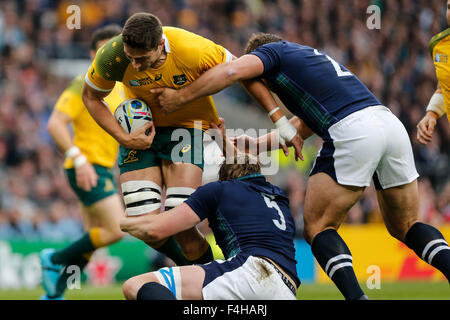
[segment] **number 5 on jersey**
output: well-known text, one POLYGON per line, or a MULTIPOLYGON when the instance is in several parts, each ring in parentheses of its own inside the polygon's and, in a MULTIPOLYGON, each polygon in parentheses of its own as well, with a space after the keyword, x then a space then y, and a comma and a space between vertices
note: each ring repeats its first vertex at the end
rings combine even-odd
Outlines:
POLYGON ((276 227, 284 231, 286 230, 286 222, 283 214, 277 203, 271 199, 273 196, 261 193, 263 194, 260 195, 262 195, 267 206, 267 207, 275 209, 278 213, 280 218, 280 220, 274 219, 272 220, 276 227))

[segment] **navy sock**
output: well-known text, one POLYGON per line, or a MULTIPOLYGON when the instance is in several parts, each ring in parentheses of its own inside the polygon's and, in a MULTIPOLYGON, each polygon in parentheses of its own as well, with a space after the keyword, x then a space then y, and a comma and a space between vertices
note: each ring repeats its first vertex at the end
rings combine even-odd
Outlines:
POLYGON ((57 251, 53 254, 51 258, 52 262, 56 264, 67 265, 71 264, 72 260, 77 260, 85 254, 90 253, 96 250, 96 248, 91 239, 89 232, 86 232, 82 237, 68 246, 62 249, 57 251))
POLYGON ((176 300, 175 296, 173 294, 169 289, 162 285, 156 282, 149 282, 145 284, 139 289, 139 290, 137 294, 137 300, 176 300))
POLYGON ((423 260, 442 272, 450 283, 450 249, 441 232, 432 226, 418 222, 411 227, 406 234, 404 243, 418 255, 423 260))
POLYGON ((352 257, 349 249, 343 240, 339 235, 335 229, 328 229, 316 235, 311 245, 312 252, 320 265, 344 296, 348 300, 356 300, 361 298, 364 294, 358 282, 353 269, 352 261, 352 257))

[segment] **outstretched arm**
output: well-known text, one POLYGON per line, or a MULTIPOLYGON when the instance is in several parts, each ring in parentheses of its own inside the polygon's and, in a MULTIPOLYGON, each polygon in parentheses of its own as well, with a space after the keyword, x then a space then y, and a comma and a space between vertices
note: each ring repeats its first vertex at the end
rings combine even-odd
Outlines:
POLYGON ((231 85, 237 81, 256 78, 262 75, 264 68, 261 60, 257 57, 253 55, 245 55, 240 58, 220 64, 210 69, 204 73, 190 85, 178 90, 163 88, 152 89, 151 92, 159 95, 158 99, 163 109, 168 112, 172 112, 181 106, 203 96, 208 96, 216 93, 231 85))
POLYGON ((260 58, 252 54, 248 54, 227 63, 222 63, 207 71, 190 85, 178 90, 163 88, 152 89, 151 92, 159 94, 158 99, 160 104, 164 111, 168 112, 172 112, 176 110, 181 106, 198 98, 214 94, 231 85, 236 81, 240 81, 244 87, 249 93, 269 114, 271 119, 279 131, 281 143, 284 144, 289 141, 296 151, 296 158, 304 159, 301 150, 303 144, 296 132, 295 128, 291 125, 283 113, 278 107, 276 102, 268 88, 258 78, 264 73, 264 65, 260 58))
POLYGON ((123 218, 120 224, 121 230, 129 233, 133 236, 147 243, 152 243, 157 242, 173 235, 191 228, 201 221, 199 217, 187 204, 183 203, 183 204, 163 213, 157 215, 149 214, 138 216, 132 216, 123 218))

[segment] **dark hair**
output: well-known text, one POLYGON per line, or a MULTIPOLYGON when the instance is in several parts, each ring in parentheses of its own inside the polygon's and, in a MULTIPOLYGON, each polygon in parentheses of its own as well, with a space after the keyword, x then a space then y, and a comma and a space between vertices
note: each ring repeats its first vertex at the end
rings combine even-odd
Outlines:
POLYGON ((123 42, 132 48, 137 49, 142 49, 148 51, 155 50, 159 44, 163 34, 161 21, 155 15, 148 13, 136 13, 129 18, 126 22, 123 30, 122 35, 123 42))
POLYGON ((256 157, 248 154, 239 153, 232 158, 226 158, 220 167, 219 172, 219 180, 222 181, 231 180, 235 179, 252 174, 256 174, 261 173, 261 166, 259 162, 256 157))
POLYGON ((283 41, 283 39, 277 35, 265 33, 254 33, 250 38, 247 43, 246 49, 245 50, 245 54, 247 54, 254 51, 255 50, 259 47, 265 44, 270 43, 283 41))
POLYGON ((122 28, 118 25, 116 24, 112 24, 100 28, 96 30, 93 34, 91 38, 91 50, 97 51, 97 46, 99 42, 104 40, 108 40, 118 35, 122 32, 122 28))

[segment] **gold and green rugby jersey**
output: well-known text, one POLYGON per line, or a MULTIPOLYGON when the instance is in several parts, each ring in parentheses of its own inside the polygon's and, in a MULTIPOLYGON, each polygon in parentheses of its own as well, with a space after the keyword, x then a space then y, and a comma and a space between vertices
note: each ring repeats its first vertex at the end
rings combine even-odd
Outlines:
POLYGON ((211 122, 218 123, 218 115, 212 97, 203 97, 183 106, 175 112, 165 115, 158 107, 154 107, 157 95, 149 93, 151 89, 161 87, 180 88, 189 84, 210 68, 227 61, 231 61, 232 56, 226 49, 205 38, 182 29, 171 27, 163 27, 163 37, 165 41, 165 49, 167 56, 165 63, 157 69, 150 68, 140 72, 136 71, 125 54, 121 35, 116 36, 99 49, 95 58, 85 78, 87 84, 96 90, 107 92, 113 88, 115 82, 122 82, 125 87, 126 98, 138 98, 144 100, 151 109, 155 126, 160 127, 177 127, 194 128, 194 121, 202 121, 202 126, 204 130, 208 129, 211 122))
POLYGON ((443 94, 444 98, 445 105, 447 117, 450 123, 450 58, 450 28, 433 37, 430 42, 429 48, 432 56, 436 71, 437 78, 443 94))
MULTIPOLYGON (((100 127, 90 115, 82 100, 82 91, 85 75, 80 75, 72 81, 70 85, 66 88, 59 98, 55 106, 55 110, 62 112, 69 116, 72 120, 74 135, 74 143, 87 158, 90 163, 110 168, 114 167, 117 158, 118 150, 118 144, 116 140, 100 127)), ((126 98, 122 84, 118 83, 111 92, 105 99, 112 114, 117 107, 126 98)), ((64 164, 65 169, 73 168, 73 163, 71 159, 67 158, 64 164)))

